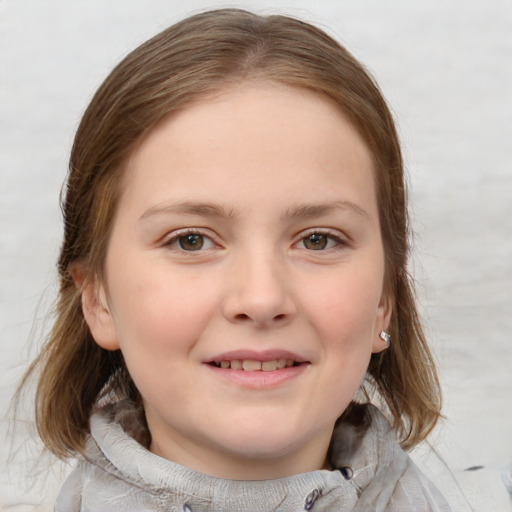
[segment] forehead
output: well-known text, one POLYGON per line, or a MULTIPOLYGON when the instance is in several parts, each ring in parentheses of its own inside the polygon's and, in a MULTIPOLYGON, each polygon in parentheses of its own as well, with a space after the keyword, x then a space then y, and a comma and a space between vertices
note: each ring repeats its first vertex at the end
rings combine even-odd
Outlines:
MULTIPOLYGON (((322 190, 327 196, 333 184, 342 182, 347 193, 356 189, 374 189, 372 157, 365 143, 334 101, 306 90, 266 82, 232 87, 194 102, 180 111, 169 116, 151 131, 133 152, 126 167, 126 180, 123 195, 141 195, 152 193, 164 200, 166 195, 182 196, 179 200, 186 200, 192 191, 208 200, 213 192, 226 198, 236 199, 241 190, 255 190, 266 182, 268 199, 276 189, 284 202, 286 195, 302 190, 305 195, 322 190)), ((339 200, 337 187, 328 199, 332 201, 339 200)))

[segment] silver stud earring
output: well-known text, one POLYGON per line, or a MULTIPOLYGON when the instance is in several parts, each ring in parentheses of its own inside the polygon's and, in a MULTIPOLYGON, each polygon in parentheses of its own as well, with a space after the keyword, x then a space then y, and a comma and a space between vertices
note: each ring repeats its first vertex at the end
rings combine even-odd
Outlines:
POLYGON ((391 337, 387 332, 383 331, 381 331, 380 333, 380 337, 386 344, 388 349, 390 347, 391 341, 391 337))

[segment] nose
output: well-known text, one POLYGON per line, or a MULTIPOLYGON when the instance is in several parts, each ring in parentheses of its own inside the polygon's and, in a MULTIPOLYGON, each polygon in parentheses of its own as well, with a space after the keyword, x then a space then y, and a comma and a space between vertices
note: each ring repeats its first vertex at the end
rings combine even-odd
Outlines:
POLYGON ((265 252, 260 252, 237 258, 237 262, 230 266, 229 291, 223 305, 224 315, 231 323, 249 323, 260 328, 284 325, 290 322, 297 313, 297 308, 291 289, 291 280, 284 261, 274 254, 265 252))

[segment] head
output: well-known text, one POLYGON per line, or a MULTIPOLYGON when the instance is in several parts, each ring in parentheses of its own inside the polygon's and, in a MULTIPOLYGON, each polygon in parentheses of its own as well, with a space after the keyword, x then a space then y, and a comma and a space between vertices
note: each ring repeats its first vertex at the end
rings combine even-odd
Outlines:
POLYGON ((84 291, 95 289, 100 300, 107 281, 105 269, 116 216, 129 176, 130 161, 157 130, 197 104, 247 86, 288 88, 322 100, 340 113, 364 144, 371 161, 383 257, 383 298, 390 313, 387 320, 392 341, 391 348, 371 354, 364 389, 368 395, 374 393, 389 410, 405 446, 412 446, 426 436, 439 417, 440 402, 437 378, 417 315, 411 279, 407 271, 408 243, 408 224, 402 160, 399 143, 392 117, 378 88, 364 68, 341 46, 320 30, 300 21, 282 16, 261 17, 244 11, 228 9, 193 16, 160 33, 127 56, 113 71, 99 89, 85 112, 74 141, 63 205, 65 233, 59 261, 60 289, 54 327, 39 360, 42 367, 37 402, 37 421, 42 438, 50 449, 60 456, 80 451, 87 433, 89 415, 100 394, 113 391, 128 395, 144 417, 143 400, 128 371, 121 350, 106 348, 95 342, 83 313, 84 291))

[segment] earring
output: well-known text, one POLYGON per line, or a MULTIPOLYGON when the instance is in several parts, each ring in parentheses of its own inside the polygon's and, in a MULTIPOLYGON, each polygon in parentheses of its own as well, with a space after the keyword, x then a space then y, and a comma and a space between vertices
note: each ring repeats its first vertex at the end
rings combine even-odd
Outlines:
POLYGON ((380 337, 386 344, 388 349, 390 347, 391 341, 391 337, 387 332, 383 331, 381 331, 380 333, 380 337))

